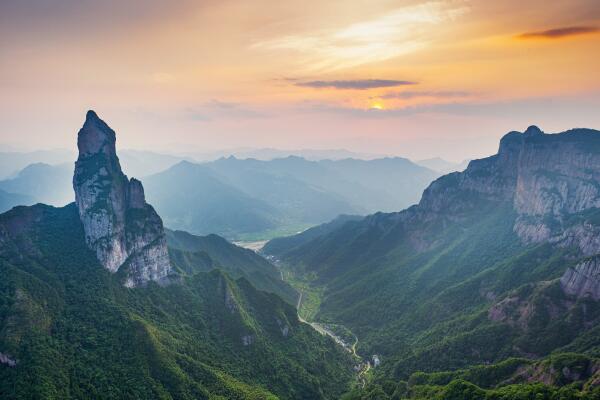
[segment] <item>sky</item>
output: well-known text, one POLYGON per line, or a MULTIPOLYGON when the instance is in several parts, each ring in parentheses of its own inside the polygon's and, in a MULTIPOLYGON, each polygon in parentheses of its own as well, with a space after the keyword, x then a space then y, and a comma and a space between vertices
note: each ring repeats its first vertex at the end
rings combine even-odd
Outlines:
POLYGON ((549 133, 576 127, 600 128, 600 2, 596 0, 530 0, 352 1, 208 0, 204 1, 130 0, 0 0, 0 147, 26 149, 74 148, 76 134, 88 109, 94 109, 117 133, 119 147, 168 152, 200 152, 243 147, 346 149, 357 152, 396 155, 417 159, 439 156, 456 162, 496 153, 499 137, 511 130, 523 131, 533 123, 549 133))

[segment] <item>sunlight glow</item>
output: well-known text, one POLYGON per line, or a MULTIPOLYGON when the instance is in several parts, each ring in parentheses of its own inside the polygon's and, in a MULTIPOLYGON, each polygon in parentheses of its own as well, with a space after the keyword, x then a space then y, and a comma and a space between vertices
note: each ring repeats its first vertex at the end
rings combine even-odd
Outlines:
POLYGON ((304 64, 307 70, 334 70, 382 61, 413 52, 422 48, 428 44, 427 33, 431 26, 459 17, 468 12, 469 8, 460 4, 437 1, 432 1, 421 4, 403 7, 374 19, 355 23, 338 30, 326 30, 306 35, 299 35, 287 36, 254 44, 251 48, 269 50, 291 50, 304 54, 305 58, 304 64))

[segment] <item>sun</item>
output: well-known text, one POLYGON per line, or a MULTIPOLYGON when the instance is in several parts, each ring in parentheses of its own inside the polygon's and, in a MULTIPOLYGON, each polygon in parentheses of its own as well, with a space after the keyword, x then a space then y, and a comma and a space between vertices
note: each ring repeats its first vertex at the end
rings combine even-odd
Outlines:
POLYGON ((376 102, 371 104, 370 109, 378 110, 382 110, 384 109, 384 105, 380 102, 376 102))

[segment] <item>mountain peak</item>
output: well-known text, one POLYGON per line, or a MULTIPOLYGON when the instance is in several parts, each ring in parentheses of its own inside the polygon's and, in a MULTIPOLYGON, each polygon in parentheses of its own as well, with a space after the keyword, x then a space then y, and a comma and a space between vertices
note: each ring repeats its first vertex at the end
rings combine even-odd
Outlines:
POLYGON ((532 125, 528 127, 524 133, 526 135, 530 136, 537 135, 541 135, 545 133, 540 129, 540 128, 535 125, 532 125))
POLYGON ((87 112, 84 124, 78 134, 78 138, 77 143, 80 155, 87 156, 100 153, 101 151, 107 154, 114 154, 116 158, 115 144, 116 140, 115 132, 102 120, 98 116, 94 111, 91 110, 87 112))
POLYGON ((151 206, 146 203, 142 183, 132 177, 130 181, 122 171, 116 152, 116 136, 114 131, 92 111, 88 111, 85 122, 78 134, 78 143, 79 155, 76 163, 73 184, 76 196, 76 202, 85 233, 87 246, 95 252, 100 263, 111 272, 115 272, 125 265, 128 271, 126 286, 130 287, 143 285, 149 281, 165 281, 171 271, 163 225, 162 221, 151 206))
POLYGON ((87 111, 86 116, 86 121, 90 120, 99 120, 99 118, 96 112, 95 111, 90 109, 90 110, 87 111))

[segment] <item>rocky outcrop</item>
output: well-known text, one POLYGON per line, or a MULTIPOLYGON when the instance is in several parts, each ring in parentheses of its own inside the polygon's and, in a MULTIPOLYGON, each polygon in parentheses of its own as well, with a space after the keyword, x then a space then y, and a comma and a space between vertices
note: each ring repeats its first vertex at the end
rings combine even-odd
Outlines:
POLYGON ((12 358, 8 355, 1 352, 0 353, 0 364, 2 364, 6 365, 11 368, 16 366, 17 365, 17 361, 12 358))
MULTIPOLYGON (((556 134, 545 134, 537 127, 531 126, 524 132, 510 132, 501 139, 498 154, 484 159, 471 161, 465 172, 449 174, 438 179, 426 189, 418 206, 408 210, 400 215, 405 224, 422 225, 424 221, 460 220, 461 215, 468 215, 473 209, 482 205, 482 200, 497 204, 504 203, 513 209, 516 215, 513 230, 524 244, 550 243, 558 247, 577 249, 582 256, 588 257, 600 254, 600 173, 600 132, 589 129, 576 129, 556 134)), ((595 261, 588 260, 567 271, 561 280, 563 289, 566 293, 600 299, 595 261)), ((410 236, 417 251, 429 248, 432 242, 420 237, 418 231, 410 236)))
POLYGON ((146 203, 142 183, 134 178, 129 180, 121 169, 116 152, 116 136, 114 131, 92 111, 88 111, 85 122, 78 134, 78 142, 79 156, 75 166, 73 182, 78 210, 85 232, 87 244, 95 253, 102 266, 115 273, 123 267, 127 268, 126 286, 131 287, 143 285, 150 281, 165 283, 171 271, 165 235, 161 219, 152 207, 146 203))
POLYGON ((600 300, 600 256, 596 256, 585 260, 579 263, 574 267, 567 270, 561 278, 560 282, 562 288, 565 293, 579 297, 588 297, 596 300, 600 300))
MULTIPOLYGON (((544 216, 557 217, 579 212, 594 207, 600 207, 600 150, 600 132, 588 129, 577 129, 557 134, 545 134, 537 127, 531 126, 524 132, 510 132, 501 139, 498 153, 491 157, 471 161, 465 172, 446 175, 435 182, 425 191, 420 206, 433 211, 446 210, 452 206, 457 194, 461 194, 463 198, 469 194, 496 201, 506 201, 512 203, 518 215, 534 217, 544 216)), ((547 239, 543 229, 524 229, 525 221, 521 221, 519 231, 527 237, 539 237, 542 241, 547 239)), ((535 223, 536 219, 529 219, 535 223)))

